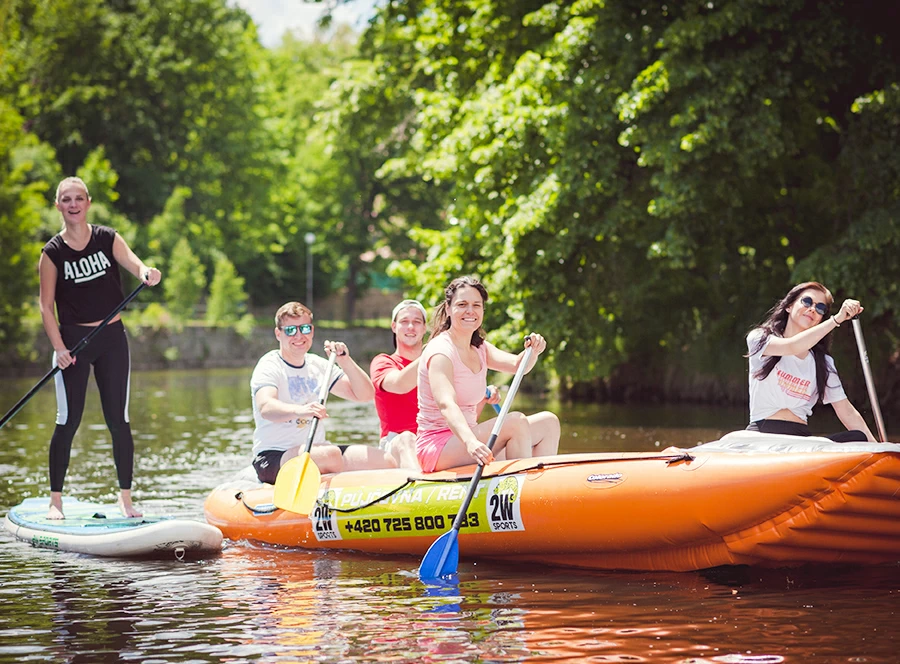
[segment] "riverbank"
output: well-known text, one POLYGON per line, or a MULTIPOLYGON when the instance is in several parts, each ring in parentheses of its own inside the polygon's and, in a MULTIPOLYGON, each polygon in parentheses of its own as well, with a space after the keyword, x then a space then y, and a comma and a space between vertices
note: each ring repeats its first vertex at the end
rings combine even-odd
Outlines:
MULTIPOLYGON (((558 387, 558 397, 577 402, 650 404, 700 404, 724 406, 747 406, 746 376, 742 367, 718 374, 688 369, 689 359, 659 367, 624 365, 607 377, 584 383, 558 387)), ((137 371, 149 370, 253 367, 261 356, 277 346, 271 326, 259 326, 247 337, 228 327, 184 326, 179 329, 128 326, 133 369, 137 371)), ((379 353, 393 351, 391 330, 385 327, 334 328, 316 325, 316 352, 322 353, 322 342, 327 339, 342 341, 348 345, 355 360, 367 371, 372 358, 379 353)), ((33 360, 10 359, 9 355, 0 356, 0 378, 42 376, 48 370, 52 350, 45 335, 38 334, 34 344, 33 360)), ((841 376, 847 394, 867 419, 872 422, 864 380, 851 354, 840 358, 846 369, 841 376)), ((893 420, 892 413, 896 412, 900 385, 895 371, 877 372, 876 379, 885 420, 893 420)), ((536 374, 524 391, 543 391, 548 387, 536 374)))
MULTIPOLYGON (((186 326, 179 330, 169 329, 135 328, 129 326, 128 332, 133 370, 147 370, 252 367, 264 353, 278 347, 272 328, 259 326, 246 338, 230 327, 186 326)), ((315 349, 321 354, 324 339, 345 342, 356 360, 366 371, 372 358, 380 352, 393 352, 391 329, 363 327, 340 329, 317 326, 315 349)), ((0 377, 42 376, 49 368, 52 349, 45 335, 39 335, 35 342, 35 360, 9 359, 0 362, 0 377)))

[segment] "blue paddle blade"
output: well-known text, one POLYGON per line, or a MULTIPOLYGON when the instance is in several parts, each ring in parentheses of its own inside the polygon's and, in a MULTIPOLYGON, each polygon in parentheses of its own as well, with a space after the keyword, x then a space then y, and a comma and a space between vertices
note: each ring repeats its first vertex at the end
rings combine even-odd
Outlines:
POLYGON ((452 529, 441 536, 430 546, 419 567, 419 579, 437 579, 444 576, 456 573, 458 565, 458 529, 452 529))

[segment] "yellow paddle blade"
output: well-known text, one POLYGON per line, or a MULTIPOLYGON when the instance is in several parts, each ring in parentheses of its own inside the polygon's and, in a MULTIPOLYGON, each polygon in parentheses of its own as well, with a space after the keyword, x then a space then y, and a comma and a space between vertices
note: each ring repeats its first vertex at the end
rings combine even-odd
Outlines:
POLYGON ((321 475, 315 463, 311 460, 309 452, 305 452, 300 455, 291 459, 280 468, 276 479, 274 493, 274 503, 277 508, 307 516, 314 508, 320 487, 321 475))

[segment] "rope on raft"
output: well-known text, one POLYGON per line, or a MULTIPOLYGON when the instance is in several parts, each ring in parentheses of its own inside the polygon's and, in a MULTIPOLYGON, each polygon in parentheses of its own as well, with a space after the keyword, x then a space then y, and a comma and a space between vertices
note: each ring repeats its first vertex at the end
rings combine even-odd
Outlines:
MULTIPOLYGON (((557 467, 611 462, 616 461, 657 460, 665 460, 669 466, 683 461, 693 460, 693 456, 684 451, 678 454, 634 457, 627 457, 611 459, 589 459, 573 461, 540 462, 529 467, 512 471, 483 475, 482 480, 486 480, 520 474, 524 472, 538 471, 553 467, 557 467)), ((433 479, 421 477, 417 478, 407 478, 406 482, 381 496, 359 506, 347 508, 339 508, 317 499, 316 504, 338 513, 350 513, 370 507, 388 498, 416 482, 439 483, 461 483, 470 481, 472 477, 440 478, 433 479)))
MULTIPOLYGON (((483 475, 482 480, 486 480, 515 475, 525 472, 539 471, 554 467, 573 466, 591 464, 630 461, 663 460, 669 465, 693 460, 693 456, 687 452, 683 451, 677 454, 631 457, 623 457, 604 459, 589 459, 542 462, 537 463, 532 466, 511 471, 483 475)), ((387 499, 406 488, 419 482, 428 483, 461 483, 470 481, 471 477, 460 476, 455 478, 438 478, 408 477, 404 483, 377 497, 364 504, 348 508, 339 508, 317 499, 316 504, 331 511, 344 514, 354 512, 365 509, 387 499)), ((254 506, 249 505, 244 499, 242 491, 236 495, 247 509, 255 514, 269 514, 279 510, 271 502, 254 506)))

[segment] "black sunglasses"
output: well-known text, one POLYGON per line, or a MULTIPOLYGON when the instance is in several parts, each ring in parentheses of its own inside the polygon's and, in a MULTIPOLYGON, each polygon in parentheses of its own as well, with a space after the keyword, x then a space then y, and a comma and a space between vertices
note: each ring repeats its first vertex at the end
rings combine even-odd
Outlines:
POLYGON ((293 325, 283 326, 279 328, 289 337, 293 337, 299 332, 303 334, 310 334, 313 329, 313 325, 309 324, 303 324, 299 325, 293 325))
POLYGON ((805 296, 800 299, 800 303, 807 308, 815 306, 815 311, 821 316, 825 316, 828 311, 828 306, 824 303, 819 302, 815 304, 813 300, 810 296, 805 296))

